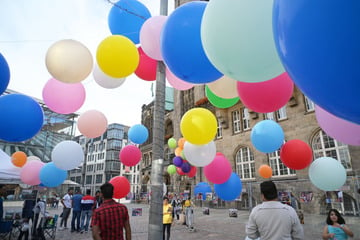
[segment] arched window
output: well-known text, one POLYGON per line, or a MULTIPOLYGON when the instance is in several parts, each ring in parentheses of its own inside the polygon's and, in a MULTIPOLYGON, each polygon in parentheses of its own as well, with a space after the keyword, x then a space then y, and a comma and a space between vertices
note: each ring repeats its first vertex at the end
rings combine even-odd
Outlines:
POLYGON ((280 152, 279 150, 272 153, 268 154, 270 167, 272 168, 274 177, 278 176, 282 176, 295 175, 295 170, 293 170, 285 166, 280 159, 280 152))
POLYGON ((236 173, 239 175, 242 180, 247 179, 251 179, 255 178, 255 165, 254 156, 253 154, 248 147, 241 147, 236 154, 235 161, 236 173))
POLYGON ((339 160, 345 168, 346 170, 350 170, 352 169, 350 156, 348 148, 348 146, 334 139, 327 135, 326 134, 326 133, 321 130, 319 130, 314 136, 312 140, 312 147, 314 154, 314 159, 316 159, 320 157, 324 157, 324 156, 333 158, 339 160))

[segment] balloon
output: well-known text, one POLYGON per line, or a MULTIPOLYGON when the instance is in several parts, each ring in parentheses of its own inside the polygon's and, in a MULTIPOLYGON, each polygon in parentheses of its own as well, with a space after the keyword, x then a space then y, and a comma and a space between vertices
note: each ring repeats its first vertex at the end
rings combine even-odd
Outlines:
POLYGON ((192 108, 185 113, 182 117, 180 124, 180 128, 182 134, 186 140, 193 144, 201 145, 206 144, 213 140, 217 132, 217 120, 213 113, 208 110, 204 108, 192 108))
POLYGON ((326 133, 326 134, 339 141, 346 144, 358 146, 360 145, 360 124, 356 124, 340 118, 326 111, 319 106, 315 105, 315 112, 317 121, 319 125, 326 133))
POLYGON ((205 199, 206 201, 206 193, 212 193, 212 191, 211 187, 208 183, 204 182, 200 182, 195 186, 194 191, 194 195, 197 195, 201 193, 204 201, 205 199))
POLYGON ((162 29, 167 19, 167 16, 154 16, 147 19, 142 26, 140 30, 140 43, 142 48, 146 54, 148 56, 153 59, 161 61, 162 60, 163 60, 161 53, 160 44, 160 38, 162 29))
POLYGON ((108 124, 106 116, 101 112, 96 110, 89 110, 83 113, 82 113, 78 119, 77 124, 79 131, 85 136, 89 138, 95 138, 101 136, 107 129, 107 124, 108 124))
POLYGON ((39 175, 41 169, 45 164, 39 160, 33 160, 31 161, 27 161, 27 162, 22 168, 20 172, 20 177, 22 182, 29 185, 36 185, 40 184, 40 180, 39 175))
POLYGON ((51 153, 51 158, 56 167, 63 170, 70 170, 78 167, 83 164, 84 158, 84 153, 83 149, 81 145, 74 141, 72 141, 66 140, 59 143, 54 147, 51 153))
POLYGON ((36 160, 37 161, 41 161, 39 157, 35 156, 28 156, 27 158, 27 162, 36 160))
POLYGON ((313 155, 311 147, 306 143, 302 141, 297 139, 287 141, 281 148, 280 153, 280 158, 284 165, 291 169, 298 170, 304 169, 310 165, 313 157, 313 155))
POLYGON ((282 107, 287 104, 292 95, 293 91, 293 83, 286 72, 274 78, 267 81, 256 83, 237 82, 237 87, 238 93, 243 104, 250 109, 256 112, 261 113, 267 113, 276 111, 282 107))
POLYGON ((183 163, 183 159, 181 157, 177 156, 173 158, 173 164, 177 167, 181 167, 183 163))
POLYGON ((0 52, 0 95, 6 90, 10 80, 10 70, 7 62, 3 55, 0 52))
POLYGON ((121 0, 113 4, 108 16, 108 25, 112 34, 115 35, 123 35, 127 37, 136 44, 140 43, 139 42, 139 36, 140 30, 142 26, 147 19, 151 17, 151 13, 145 5, 139 1, 135 0, 121 0))
POLYGON ((187 162, 183 162, 181 166, 182 173, 183 171, 185 174, 190 172, 191 168, 191 165, 187 162))
POLYGON ((52 76, 56 79, 63 82, 68 83, 75 83, 83 81, 87 76, 91 73, 93 65, 93 60, 92 55, 88 48, 81 43, 77 41, 70 39, 66 39, 58 41, 51 46, 48 50, 46 54, 46 65, 47 69, 52 76))
POLYGON ((130 128, 128 131, 128 136, 129 140, 136 144, 141 144, 145 142, 148 138, 149 134, 148 130, 144 125, 140 124, 136 124, 131 127, 130 128))
POLYGON ((180 175, 185 175, 185 173, 183 172, 181 167, 176 167, 176 172, 180 175))
POLYGON ((260 166, 258 170, 260 176, 264 178, 270 178, 272 175, 272 168, 268 165, 263 164, 263 165, 260 166))
POLYGON ((21 151, 16 151, 18 152, 13 153, 11 157, 12 164, 17 167, 22 167, 26 164, 27 158, 27 157, 26 153, 25 153, 21 151))
POLYGON ((49 162, 42 167, 39 174, 40 180, 43 185, 47 187, 56 187, 62 184, 67 177, 67 171, 64 170, 57 167, 56 166, 53 162, 49 162))
POLYGON ((185 142, 184 149, 183 151, 186 158, 192 165, 200 167, 203 167, 211 163, 214 159, 216 155, 216 146, 214 142, 215 141, 211 141, 207 144, 201 145, 195 145, 188 142, 185 142))
POLYGON ((166 78, 171 86, 178 90, 186 90, 191 89, 194 85, 191 83, 186 82, 180 79, 176 76, 166 67, 166 78))
POLYGON ((201 20, 207 3, 199 1, 185 3, 177 8, 171 13, 163 27, 163 29, 160 40, 161 42, 161 50, 164 61, 168 68, 179 78, 187 82, 194 83, 206 83, 214 81, 221 77, 222 75, 210 62, 204 52, 201 41, 200 34, 201 20))
POLYGON ((169 138, 168 140, 168 144, 169 148, 173 149, 177 147, 177 144, 176 139, 172 138, 169 138))
POLYGON ((68 114, 73 113, 80 109, 84 102, 86 94, 85 89, 82 83, 72 83, 72 84, 61 82, 51 77, 47 82, 44 87, 42 93, 43 99, 46 105, 53 111, 57 113, 64 114, 68 114))
POLYGON ((360 11, 360 1, 346 1, 343 5, 335 1, 299 1, 275 0, 273 21, 274 31, 274 37, 278 53, 286 70, 296 85, 305 95, 326 111, 338 117, 360 125, 360 104, 353 104, 360 102, 360 96, 355 89, 360 89, 360 75, 359 62, 360 50, 359 46, 360 38, 360 33, 359 29, 360 15, 354 13, 360 11), (313 14, 320 9, 321 13, 313 14))
POLYGON ((283 143, 284 141, 284 133, 280 125, 274 121, 272 120, 264 120, 259 122, 253 127, 253 128, 251 132, 251 141, 255 148, 259 151, 265 153, 270 153, 275 151, 279 149, 283 143))
POLYGON ((179 148, 182 148, 183 150, 184 146, 184 145, 186 141, 186 139, 182 137, 183 138, 179 138, 178 143, 177 143, 179 148))
POLYGON ((238 94, 236 86, 237 82, 237 81, 233 79, 226 76, 223 76, 217 80, 210 83, 207 83, 208 88, 210 89, 212 93, 221 98, 229 99, 233 98, 238 97, 238 94))
POLYGON ((167 172, 171 175, 175 174, 176 172, 176 166, 171 164, 171 166, 170 164, 167 168, 167 172))
POLYGON ((191 166, 191 168, 189 172, 187 174, 188 177, 191 178, 195 177, 197 172, 197 168, 195 166, 191 166))
POLYGON ((107 89, 112 89, 116 88, 120 86, 125 82, 126 78, 114 78, 106 74, 101 70, 97 64, 96 64, 93 71, 93 76, 96 83, 100 86, 107 89))
POLYGON ((182 155, 182 153, 183 149, 179 147, 178 146, 175 150, 175 156, 177 156, 181 157, 182 155))
POLYGON ((139 63, 136 70, 135 71, 135 75, 141 79, 144 80, 148 81, 152 81, 156 80, 157 65, 157 61, 151 58, 147 55, 144 52, 140 46, 138 49, 138 50, 140 58, 139 63))
POLYGON ((242 189, 242 185, 241 181, 239 177, 236 173, 233 172, 227 181, 222 184, 214 184, 214 188, 215 192, 222 200, 229 201, 236 200, 234 199, 238 198, 241 193, 242 189))
POLYGON ((346 181, 346 171, 342 164, 337 160, 333 158, 327 157, 320 157, 311 163, 309 170, 309 177, 311 182, 318 188, 324 191, 332 191, 340 189, 346 181))
POLYGON ((19 94, 8 94, 0 97, 0 139, 11 142, 18 142, 25 141, 35 136, 41 129, 43 125, 43 121, 44 115, 43 111, 38 102, 31 98, 25 95, 19 94))
POLYGON ((122 78, 128 76, 133 73, 136 69, 139 63, 139 54, 137 49, 133 42, 132 42, 127 38, 123 36, 118 35, 114 35, 106 38, 100 43, 97 49, 96 56, 97 61, 98 65, 103 72, 111 77, 116 78, 122 78))
POLYGON ((232 173, 232 169, 230 163, 226 158, 225 156, 221 155, 216 155, 213 161, 208 165, 204 167, 204 173, 207 179, 211 182, 217 184, 221 184, 227 181, 232 173))
POLYGON ((206 96, 211 104, 216 107, 219 108, 228 108, 235 105, 239 100, 239 97, 232 98, 230 99, 226 98, 222 98, 217 96, 212 92, 211 91, 208 86, 205 86, 205 92, 206 96))
POLYGON ((230 0, 226 1, 220 0, 211 0, 206 8, 202 19, 201 30, 201 38, 203 46, 207 56, 213 65, 221 72, 225 75, 236 80, 246 82, 262 82, 273 78, 284 72, 282 65, 276 51, 272 33, 272 9, 273 1, 253 0, 230 0))
POLYGON ((127 178, 123 176, 117 176, 110 179, 109 183, 111 183, 114 187, 114 191, 113 198, 120 199, 125 197, 130 191, 130 184, 127 178))
POLYGON ((121 149, 119 156, 120 161, 126 166, 134 166, 140 162, 142 155, 142 154, 139 148, 133 145, 127 145, 121 149))

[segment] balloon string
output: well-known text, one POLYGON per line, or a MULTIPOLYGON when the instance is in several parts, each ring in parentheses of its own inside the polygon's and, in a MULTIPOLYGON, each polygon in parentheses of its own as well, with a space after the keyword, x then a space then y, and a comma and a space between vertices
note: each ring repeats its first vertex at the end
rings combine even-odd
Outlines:
POLYGON ((148 18, 145 18, 145 17, 138 14, 134 12, 129 11, 129 10, 122 7, 118 5, 110 0, 107 0, 107 2, 108 2, 114 6, 128 13, 138 17, 145 20, 148 18))

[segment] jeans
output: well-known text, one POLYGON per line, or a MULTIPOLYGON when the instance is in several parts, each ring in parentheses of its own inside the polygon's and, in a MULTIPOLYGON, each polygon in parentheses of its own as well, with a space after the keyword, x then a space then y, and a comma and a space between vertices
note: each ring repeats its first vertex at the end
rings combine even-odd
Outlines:
POLYGON ((92 210, 83 210, 81 213, 81 230, 89 231, 88 230, 89 225, 91 218, 92 214, 92 210), (85 218, 86 216, 86 223, 84 228, 85 218))
POLYGON ((167 224, 163 224, 163 240, 168 240, 170 239, 171 223, 167 224), (167 235, 166 239, 165 237, 165 231, 167 235))
POLYGON ((71 227, 71 231, 80 231, 80 224, 81 210, 73 210, 72 216, 71 227), (76 227, 75 224, 75 220, 76 222, 76 227))
POLYGON ((185 212, 186 219, 186 223, 189 228, 192 228, 193 226, 193 219, 194 221, 193 217, 194 219, 193 213, 193 209, 189 207, 186 207, 185 212))

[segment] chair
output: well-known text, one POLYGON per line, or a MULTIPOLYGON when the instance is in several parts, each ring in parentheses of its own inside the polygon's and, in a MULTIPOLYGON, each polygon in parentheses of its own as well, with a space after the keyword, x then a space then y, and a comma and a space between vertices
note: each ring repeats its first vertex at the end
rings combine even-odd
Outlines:
POLYGON ((59 215, 55 214, 53 218, 48 218, 44 225, 43 230, 45 238, 47 236, 51 238, 51 239, 55 239, 57 226, 57 222, 59 217, 59 215))
POLYGON ((9 236, 9 240, 11 239, 13 223, 12 219, 11 221, 0 221, 0 239, 4 239, 8 236, 9 236))

